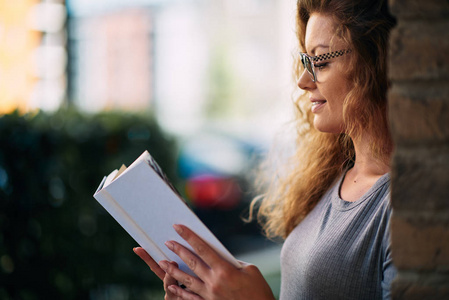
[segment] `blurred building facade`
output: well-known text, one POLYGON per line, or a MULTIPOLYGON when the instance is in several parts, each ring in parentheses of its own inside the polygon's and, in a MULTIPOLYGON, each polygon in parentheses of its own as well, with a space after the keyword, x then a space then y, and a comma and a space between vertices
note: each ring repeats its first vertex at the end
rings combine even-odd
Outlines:
POLYGON ((30 62, 22 58, 24 57, 30 57, 33 49, 37 47, 40 38, 38 33, 34 32, 30 32, 27 26, 27 16, 31 7, 31 3, 25 3, 17 4, 13 7, 7 5, 6 0, 0 2, 0 79, 0 109, 3 111, 9 111, 16 106, 23 106, 24 103, 17 99, 24 99, 29 97, 34 82, 34 78, 30 78, 32 66, 30 62), (17 48, 15 45, 21 45, 17 48))
POLYGON ((285 121, 285 114, 288 108, 292 90, 291 71, 294 34, 293 2, 289 0, 276 1, 269 0, 236 1, 230 0, 216 0, 212 1, 197 1, 195 5, 180 3, 176 3, 162 11, 158 18, 158 40, 156 52, 158 64, 156 70, 157 77, 160 81, 155 95, 160 103, 158 115, 165 126, 176 132, 186 130, 194 131, 206 124, 213 127, 226 127, 233 132, 239 132, 247 136, 269 131, 285 121))
POLYGON ((226 0, 168 0, 97 1, 75 0, 20 0, 14 1, 0 0, 0 74, 2 79, 0 89, 0 113, 6 113, 18 108, 23 112, 35 109, 52 111, 69 102, 86 111, 93 112, 112 109, 136 111, 153 110, 165 129, 177 133, 193 132, 204 126, 226 126, 232 130, 267 131, 284 121, 292 90, 291 71, 294 34, 294 2, 290 0, 252 0, 248 1, 226 0), (258 130, 263 125, 265 130, 258 130))
POLYGON ((17 109, 25 111, 35 108, 53 109, 59 106, 65 96, 66 77, 65 72, 66 61, 65 40, 65 32, 64 27, 66 11, 62 1, 53 1, 41 2, 37 0, 21 0, 15 1, 1 0, 0 5, 0 113, 7 113, 17 109))
POLYGON ((106 109, 153 110, 163 127, 170 131, 181 134, 193 132, 210 123, 243 129, 265 125, 270 128, 281 120, 285 121, 285 107, 289 105, 290 94, 292 90, 291 77, 292 52, 294 36, 292 1, 256 0, 242 2, 233 0, 145 1, 116 2, 102 6, 98 3, 70 0, 69 4, 69 99, 83 110, 94 111, 106 109))
POLYGON ((109 109, 145 110, 152 106, 153 94, 153 67, 152 14, 150 9, 126 9, 120 11, 97 15, 93 17, 72 18, 69 23, 70 40, 69 47, 70 59, 69 76, 70 80, 69 99, 85 111, 98 111, 109 109))

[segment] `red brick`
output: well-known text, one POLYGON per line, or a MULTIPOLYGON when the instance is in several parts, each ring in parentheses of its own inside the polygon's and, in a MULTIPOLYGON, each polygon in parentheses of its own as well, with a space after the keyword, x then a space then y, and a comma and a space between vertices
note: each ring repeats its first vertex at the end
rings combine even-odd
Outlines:
POLYGON ((429 80, 433 82, 436 80, 445 80, 449 79, 449 20, 435 22, 423 21, 403 21, 399 20, 396 28, 392 30, 390 39, 389 62, 389 77, 394 81, 413 80, 419 82, 423 80, 429 80))
POLYGON ((449 84, 426 83, 428 84, 406 83, 394 83, 388 93, 390 121, 393 139, 397 145, 411 145, 415 144, 426 145, 432 145, 445 143, 449 143, 449 84))
POLYGON ((418 215, 397 213, 393 216, 391 225, 392 237, 393 261, 398 270, 408 270, 431 271, 445 272, 449 271, 449 216, 437 216, 430 214, 422 214, 418 215))
POLYGON ((392 175, 392 204, 394 209, 400 210, 425 211, 430 212, 449 211, 449 146, 439 148, 419 148, 415 149, 407 148, 397 148, 393 156, 392 175))
POLYGON ((411 18, 416 19, 420 18, 424 19, 435 18, 444 18, 449 16, 449 1, 439 0, 389 0, 389 5, 391 13, 397 17, 410 19, 411 18))
POLYGON ((449 276, 442 274, 422 274, 415 272, 408 272, 404 274, 400 272, 399 275, 393 282, 392 287, 392 299, 397 300, 437 300, 449 299, 449 276))

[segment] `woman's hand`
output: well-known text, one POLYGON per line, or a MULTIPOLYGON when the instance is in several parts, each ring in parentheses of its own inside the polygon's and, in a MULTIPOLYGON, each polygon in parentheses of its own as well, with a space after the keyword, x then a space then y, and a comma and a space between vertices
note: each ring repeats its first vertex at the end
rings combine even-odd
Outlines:
POLYGON ((174 264, 167 261, 161 261, 158 266, 153 260, 149 261, 144 259, 153 271, 161 278, 164 271, 164 287, 167 293, 167 299, 201 300, 204 299, 209 300, 256 299, 260 300, 267 299, 274 299, 273 293, 257 267, 253 265, 245 265, 240 269, 238 269, 226 261, 197 235, 185 226, 179 225, 173 226, 180 236, 190 244, 196 253, 196 255, 180 244, 174 241, 169 241, 166 243, 167 247, 181 258, 198 277, 194 277, 183 272, 174 264), (183 289, 176 284, 178 282, 185 285, 187 289, 183 289))

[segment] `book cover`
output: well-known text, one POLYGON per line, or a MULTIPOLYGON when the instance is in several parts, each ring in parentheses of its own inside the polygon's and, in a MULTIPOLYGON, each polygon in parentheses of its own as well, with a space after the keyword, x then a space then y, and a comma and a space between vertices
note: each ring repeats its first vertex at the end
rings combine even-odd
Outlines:
POLYGON ((156 262, 163 260, 175 261, 184 272, 194 275, 185 263, 175 254, 166 247, 164 243, 169 240, 174 240, 193 251, 191 247, 176 233, 172 226, 176 224, 182 224, 190 228, 221 255, 225 259, 238 268, 242 266, 200 220, 188 206, 165 175, 163 171, 149 153, 147 150, 127 168, 123 166, 119 170, 115 170, 103 178, 102 182, 93 196, 129 234, 143 248, 151 255, 156 262))

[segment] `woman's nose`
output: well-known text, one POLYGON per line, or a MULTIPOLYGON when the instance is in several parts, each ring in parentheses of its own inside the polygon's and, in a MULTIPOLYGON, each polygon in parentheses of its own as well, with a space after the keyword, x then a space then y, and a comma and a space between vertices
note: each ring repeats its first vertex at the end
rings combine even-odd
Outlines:
POLYGON ((302 73, 301 73, 297 83, 298 87, 303 90, 309 90, 314 88, 315 87, 315 83, 312 79, 311 76, 305 68, 302 73))

